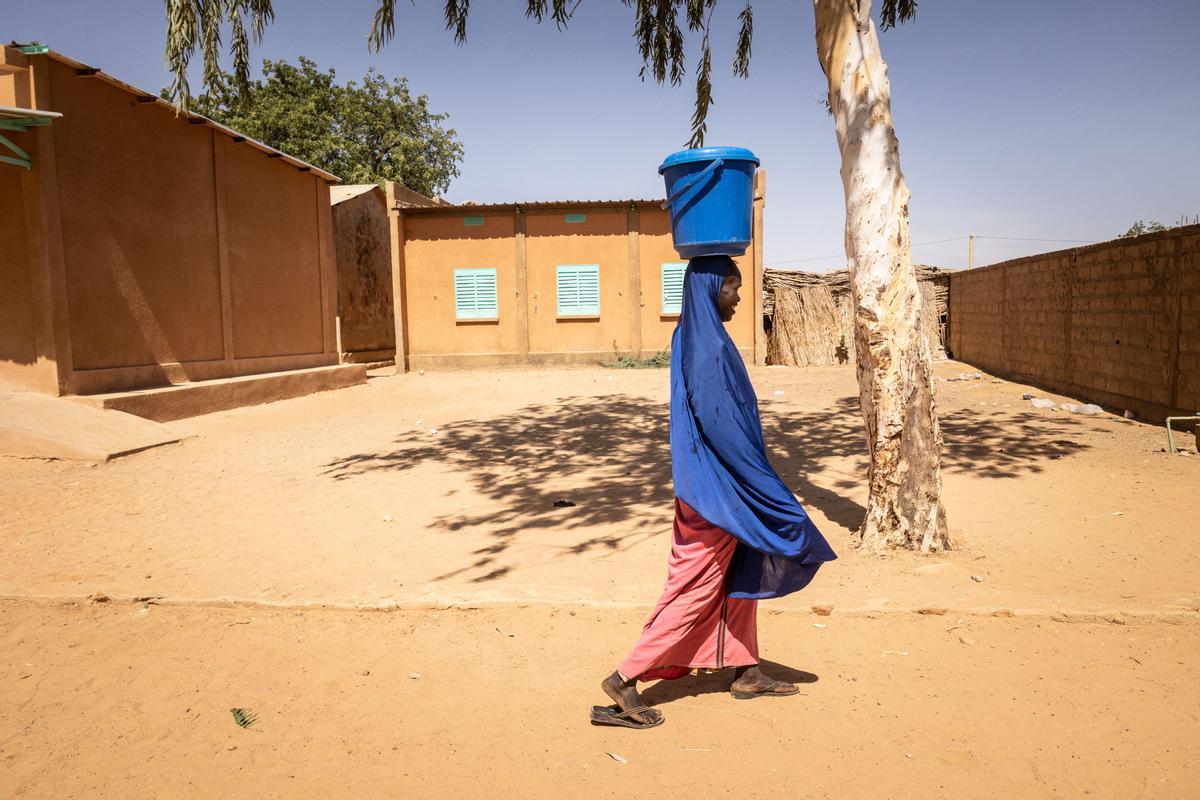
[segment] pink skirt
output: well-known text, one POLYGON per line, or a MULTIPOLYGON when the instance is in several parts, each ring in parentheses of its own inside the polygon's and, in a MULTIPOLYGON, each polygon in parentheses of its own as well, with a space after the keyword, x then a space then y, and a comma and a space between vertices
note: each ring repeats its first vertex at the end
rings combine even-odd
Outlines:
POLYGON ((725 576, 738 542, 733 536, 703 519, 695 510, 676 497, 673 542, 669 560, 666 587, 633 650, 617 668, 625 677, 646 680, 679 678, 695 669, 717 669, 758 664, 756 616, 757 601, 726 597, 725 576))

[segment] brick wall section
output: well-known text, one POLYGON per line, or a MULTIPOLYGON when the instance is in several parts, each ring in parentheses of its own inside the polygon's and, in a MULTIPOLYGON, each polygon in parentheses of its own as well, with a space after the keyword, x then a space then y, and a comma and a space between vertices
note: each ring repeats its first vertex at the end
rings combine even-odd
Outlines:
POLYGON ((1200 247, 1197 243, 1197 238, 1194 234, 1189 246, 1181 246, 1178 254, 1180 278, 1179 308, 1180 326, 1177 369, 1175 374, 1177 395, 1180 405, 1187 409, 1200 410, 1200 247))
POLYGON ((1187 226, 1169 231, 1018 259, 950 275, 950 346, 954 357, 995 374, 1102 405, 1118 412, 1128 408, 1144 419, 1159 422, 1169 414, 1192 414, 1200 409, 1200 226, 1187 226))

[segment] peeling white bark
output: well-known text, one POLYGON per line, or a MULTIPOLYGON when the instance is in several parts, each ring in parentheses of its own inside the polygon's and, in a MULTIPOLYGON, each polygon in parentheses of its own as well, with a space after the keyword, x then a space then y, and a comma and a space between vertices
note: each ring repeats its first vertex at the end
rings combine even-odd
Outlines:
POLYGON ((871 12, 871 0, 814 0, 818 57, 829 82, 829 98, 841 154, 846 210, 845 244, 855 311, 855 342, 860 399, 870 448, 869 493, 866 516, 859 533, 863 547, 877 551, 902 548, 931 552, 953 547, 941 501, 940 459, 942 440, 935 409, 930 353, 919 326, 920 293, 911 258, 908 213, 909 193, 900 168, 898 145, 890 112, 890 88, 871 12))

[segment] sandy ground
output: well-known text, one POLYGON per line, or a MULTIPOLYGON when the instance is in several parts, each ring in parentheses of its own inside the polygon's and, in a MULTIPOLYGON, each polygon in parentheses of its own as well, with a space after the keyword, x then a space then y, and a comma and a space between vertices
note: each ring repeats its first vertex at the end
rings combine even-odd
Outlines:
POLYGON ((4 683, 0 719, 0 795, 7 797, 575 798, 580 797, 1082 798, 1195 798, 1200 791, 1200 667, 1200 627, 1192 625, 1100 625, 994 619, 956 623, 940 616, 879 620, 829 618, 816 629, 809 614, 764 615, 761 628, 774 673, 804 682, 801 697, 734 701, 720 675, 661 683, 646 692, 668 717, 664 727, 645 732, 590 727, 586 705, 598 697, 598 666, 616 661, 642 616, 629 611, 510 608, 506 610, 359 612, 97 606, 59 607, 0 605, 0 670, 4 683), (230 707, 248 708, 258 719, 248 730, 233 723, 230 707))
MULTIPOLYGON (((0 458, 1 596, 137 596, 358 604, 534 601, 649 605, 662 585, 671 518, 666 371, 594 370, 388 376, 355 388, 188 420, 197 438, 97 466, 0 458), (558 498, 577 505, 555 509, 558 498)), ((1195 546, 1200 457, 1167 454, 1164 429, 1108 415, 1092 418, 1034 408, 1020 398, 1026 387, 983 380, 937 384, 946 442, 944 489, 949 518, 962 549, 945 558, 867 556, 853 550, 851 532, 862 518, 866 456, 851 369, 755 369, 773 459, 840 555, 792 605, 829 602, 843 609, 906 609, 935 603, 960 608, 1060 611, 1187 611, 1200 607, 1200 553, 1195 546)), ((937 373, 953 377, 967 367, 944 362, 937 373)))
MULTIPOLYGON (((840 554, 803 594, 764 605, 763 654, 806 683, 803 698, 736 703, 714 677, 652 687, 669 723, 651 733, 592 729, 585 720, 599 680, 629 645, 662 585, 671 514, 665 371, 574 370, 378 376, 362 387, 188 420, 194 438, 103 465, 0 459, 0 722, 0 797, 503 797, 766 796, 857 797, 1200 797, 1197 665, 1200 625, 1200 557, 1195 548, 1200 456, 1166 454, 1164 430, 1109 415, 1093 418, 1034 408, 1020 398, 1026 387, 989 379, 937 383, 945 438, 945 497, 959 549, 942 557, 872 556, 853 550, 851 534, 862 512, 865 457, 851 369, 754 369, 773 460, 840 554), (260 721, 243 731, 228 713, 235 706, 253 709, 260 721), (811 604, 833 604, 828 618, 808 613, 811 604), (96 592, 117 602, 78 602, 96 592)), ((975 370, 949 361, 936 368, 942 379, 975 370)))

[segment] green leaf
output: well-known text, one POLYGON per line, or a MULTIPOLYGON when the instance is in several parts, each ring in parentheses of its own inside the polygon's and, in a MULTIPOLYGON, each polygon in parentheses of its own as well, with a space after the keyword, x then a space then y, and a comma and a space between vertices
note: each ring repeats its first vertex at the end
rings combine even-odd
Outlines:
POLYGON ((748 0, 739 15, 740 27, 733 70, 735 75, 742 78, 749 78, 749 66, 752 48, 753 26, 753 10, 750 0, 748 0))
POLYGON ((406 78, 389 79, 372 68, 358 81, 339 83, 333 70, 322 71, 313 61, 302 56, 297 64, 281 61, 263 61, 263 79, 249 82, 243 93, 237 90, 235 77, 222 72, 204 94, 194 99, 195 110, 249 136, 336 175, 348 183, 381 183, 393 180, 427 196, 443 194, 458 174, 464 151, 455 129, 446 127, 447 115, 430 112, 427 95, 412 96, 406 78))
POLYGON ((258 720, 252 711, 245 709, 236 707, 229 709, 235 721, 240 727, 248 729, 258 720))
POLYGON ((711 79, 711 53, 707 33, 703 39, 701 55, 697 67, 695 106, 692 121, 692 135, 687 147, 696 148, 703 146, 706 132, 707 113, 713 103, 711 79))
POLYGON ((908 22, 915 19, 917 4, 916 0, 883 0, 880 7, 880 30, 887 30, 896 26, 897 22, 908 22))

